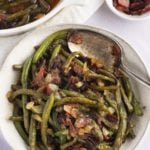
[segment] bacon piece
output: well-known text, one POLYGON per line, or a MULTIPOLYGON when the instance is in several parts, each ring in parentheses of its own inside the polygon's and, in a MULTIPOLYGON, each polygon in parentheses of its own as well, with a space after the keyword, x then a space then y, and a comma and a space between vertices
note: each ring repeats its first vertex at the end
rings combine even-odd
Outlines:
POLYGON ((51 69, 52 82, 52 83, 56 84, 60 84, 61 82, 60 71, 57 69, 53 69, 52 71, 51 69))
POLYGON ((42 65, 39 70, 34 79, 32 82, 32 85, 35 86, 41 86, 41 84, 43 81, 42 80, 44 77, 44 75, 46 71, 44 66, 42 65))
POLYGON ((89 124, 91 121, 91 119, 86 117, 79 117, 81 118, 77 118, 75 123, 75 127, 80 128, 82 128, 89 124))
POLYGON ((124 7, 128 8, 130 4, 130 1, 128 0, 118 0, 118 4, 124 7))

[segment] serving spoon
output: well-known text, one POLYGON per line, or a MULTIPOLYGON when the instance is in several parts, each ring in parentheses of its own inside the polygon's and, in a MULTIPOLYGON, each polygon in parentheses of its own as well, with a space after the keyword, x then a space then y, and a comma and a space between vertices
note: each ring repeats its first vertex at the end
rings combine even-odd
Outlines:
POLYGON ((108 70, 112 71, 114 67, 118 67, 120 66, 125 72, 127 74, 131 76, 138 81, 144 84, 145 85, 150 86, 150 81, 149 81, 145 79, 141 76, 129 69, 127 62, 125 60, 125 56, 124 51, 120 44, 116 41, 106 36, 96 32, 92 31, 79 29, 80 30, 73 30, 68 37, 68 46, 71 52, 74 52, 79 51, 83 53, 86 56, 100 60, 101 63, 108 68, 108 70))

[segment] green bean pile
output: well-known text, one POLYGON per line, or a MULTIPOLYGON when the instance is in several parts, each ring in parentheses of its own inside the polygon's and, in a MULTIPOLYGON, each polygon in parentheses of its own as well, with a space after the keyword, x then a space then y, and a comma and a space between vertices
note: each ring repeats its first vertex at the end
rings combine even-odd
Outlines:
POLYGON ((20 135, 29 146, 31 150, 43 150, 47 149, 52 150, 113 150, 119 150, 121 146, 126 139, 135 137, 134 129, 135 125, 133 118, 133 116, 142 116, 143 114, 141 106, 135 97, 128 79, 125 75, 124 71, 120 68, 114 68, 113 72, 108 71, 107 68, 98 61, 93 58, 85 57, 81 52, 70 52, 70 51, 67 45, 67 38, 73 30, 64 30, 56 32, 46 38, 40 45, 35 47, 35 51, 32 56, 26 59, 22 65, 14 65, 13 68, 18 71, 19 77, 17 82, 12 85, 12 90, 7 93, 8 100, 14 105, 13 114, 9 119, 13 121, 16 128, 20 135))
POLYGON ((52 10, 59 1, 60 0, 0 0, 0 29, 5 29, 12 28, 24 25, 29 23, 30 22, 34 21, 42 17, 48 13, 48 12, 52 10))

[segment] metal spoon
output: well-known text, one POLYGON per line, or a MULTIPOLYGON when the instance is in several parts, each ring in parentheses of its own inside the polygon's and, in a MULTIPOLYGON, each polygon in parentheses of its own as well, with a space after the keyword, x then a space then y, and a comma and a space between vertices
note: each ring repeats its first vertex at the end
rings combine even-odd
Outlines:
POLYGON ((126 64, 125 57, 123 49, 120 44, 116 41, 108 37, 96 32, 87 30, 74 30, 68 37, 68 45, 69 49, 73 52, 78 51, 82 52, 85 56, 96 58, 96 59, 101 61, 109 70, 112 70, 116 65, 116 67, 121 66, 125 72, 142 83, 148 85, 146 86, 150 86, 150 81, 148 81, 131 70, 126 64))

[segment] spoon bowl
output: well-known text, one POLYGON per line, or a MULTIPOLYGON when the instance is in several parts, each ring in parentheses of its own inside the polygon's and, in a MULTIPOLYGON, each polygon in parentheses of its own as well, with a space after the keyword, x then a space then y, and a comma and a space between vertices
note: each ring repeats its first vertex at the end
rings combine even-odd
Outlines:
POLYGON ((145 85, 150 86, 150 79, 148 80, 145 79, 135 72, 133 70, 130 66, 126 60, 125 55, 123 49, 120 44, 116 41, 110 38, 99 33, 87 30, 75 30, 69 35, 68 40, 68 46, 69 48, 72 52, 79 51, 83 53, 89 57, 96 58, 98 61, 99 59, 101 63, 109 69, 107 70, 113 71, 115 67, 116 67, 120 66, 126 73, 131 75, 132 77, 137 79, 137 80, 145 85))

